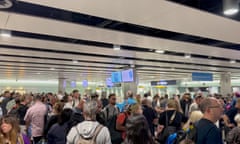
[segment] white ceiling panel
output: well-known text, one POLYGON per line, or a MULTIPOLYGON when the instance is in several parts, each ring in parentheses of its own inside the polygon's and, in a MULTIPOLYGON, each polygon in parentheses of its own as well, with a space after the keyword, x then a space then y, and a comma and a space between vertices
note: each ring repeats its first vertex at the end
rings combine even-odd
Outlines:
MULTIPOLYGON (((172 56, 162 54, 162 55, 156 53, 150 52, 140 52, 130 51, 124 50, 116 51, 112 49, 99 47, 92 46, 88 46, 76 44, 63 43, 50 41, 38 40, 29 39, 23 38, 14 37, 7 39, 3 39, 0 43, 1 44, 12 45, 28 47, 35 49, 41 48, 41 49, 61 51, 71 52, 75 52, 89 54, 96 54, 114 56, 125 57, 142 59, 149 60, 160 60, 172 62, 182 62, 198 64, 218 65, 223 66, 229 66, 240 67, 240 63, 231 64, 227 61, 214 60, 210 59, 196 58, 187 59, 182 56, 172 56)), ((10 50, 6 49, 7 53, 10 53, 10 50)), ((4 49, 2 49, 2 54, 4 51, 4 49)), ((58 58, 61 58, 60 54, 58 58)))
MULTIPOLYGON (((98 28, 64 22, 47 19, 42 18, 38 18, 24 15, 15 14, 11 14, 9 21, 6 27, 7 29, 21 31, 32 32, 42 34, 58 36, 87 40, 94 41, 106 42, 107 43, 123 45, 153 49, 173 51, 185 53, 196 54, 210 56, 220 57, 232 59, 239 59, 238 51, 234 50, 230 50, 216 47, 196 44, 176 41, 139 35, 120 32, 98 28)), ((0 12, 0 15, 5 13, 4 12, 0 12)))
POLYGON ((24 63, 25 62, 29 62, 38 64, 39 63, 50 64, 54 64, 58 65, 59 64, 64 65, 81 66, 87 66, 100 67, 104 67, 117 68, 124 67, 127 65, 110 64, 95 63, 87 62, 83 62, 73 63, 73 61, 56 60, 45 59, 31 58, 20 57, 8 56, 0 56, 0 61, 7 61, 11 62, 16 61, 24 63))
MULTIPOLYGON (((103 58, 91 56, 82 56, 74 54, 68 54, 62 53, 64 54, 45 52, 36 52, 29 50, 20 50, 1 48, 0 54, 5 54, 25 56, 30 56, 46 58, 63 58, 72 60, 73 59, 78 60, 82 58, 87 61, 100 61, 126 64, 149 65, 161 66, 165 66, 169 67, 169 64, 165 63, 154 62, 142 61, 135 61, 123 59, 103 58)), ((200 66, 185 64, 187 65, 181 64, 171 64, 170 66, 174 68, 188 68, 204 70, 215 71, 215 70, 222 71, 227 71, 236 72, 240 71, 237 69, 233 69, 229 68, 225 69, 225 68, 212 67, 208 66, 209 67, 204 66, 200 66)), ((232 65, 234 66, 235 64, 229 64, 231 63, 225 62, 221 62, 220 65, 222 64, 227 66, 232 65)), ((191 61, 193 63, 200 63, 200 61, 195 60, 187 60, 189 61, 191 61)), ((157 60, 157 59, 161 59, 157 56, 152 57, 157 60)), ((178 60, 181 61, 181 59, 183 59, 183 61, 187 61, 186 59, 183 58, 178 58, 180 59, 178 60)), ((145 56, 143 52, 142 56, 138 56, 141 58, 143 58, 145 56)), ((203 61, 203 62, 208 63, 206 62, 210 60, 203 61)), ((216 66, 219 63, 215 63, 216 66)), ((214 62, 213 60, 212 64, 214 62)), ((236 65, 240 65, 238 64, 236 64, 236 65)))
MULTIPOLYGON (((29 50, 20 50, 14 49, 0 48, 1 49, 0 54, 6 54, 24 56, 29 56, 45 58, 61 58, 68 59, 73 60, 71 59, 77 60, 94 61, 109 62, 123 64, 127 64, 146 65, 153 66, 151 65, 158 66, 162 66, 175 68, 179 68, 179 69, 183 68, 196 69, 210 71, 227 71, 236 72, 240 71, 238 69, 226 68, 216 67, 204 66, 200 66, 185 64, 173 64, 169 65, 168 63, 152 62, 146 61, 142 61, 138 60, 136 61, 124 59, 105 58, 92 56, 85 56, 74 54, 67 54, 63 53, 61 54, 57 53, 43 52, 37 52, 29 50)), ((224 62, 218 63, 218 61, 202 60, 200 58, 198 62, 197 59, 191 60, 187 60, 181 57, 180 59, 178 56, 174 56, 177 57, 179 61, 196 63, 200 63, 201 65, 201 61, 206 64, 209 61, 210 64, 217 65, 223 65, 228 66, 232 65, 233 67, 238 66, 240 65, 238 64, 231 64, 227 62, 224 62)), ((142 58, 147 55, 143 53, 139 55, 136 57, 142 58)), ((151 58, 162 60, 158 56, 158 54, 155 55, 151 58)), ((26 60, 19 58, 19 62, 20 61, 24 62, 26 60)), ((144 58, 147 59, 149 58, 144 58)))
POLYGON ((181 5, 164 0, 123 0, 119 1, 105 0, 98 1, 86 0, 77 1, 61 0, 61 3, 57 0, 20 0, 23 1, 48 6, 63 9, 86 14, 130 23, 172 31, 177 32, 184 33, 192 35, 205 37, 219 40, 224 41, 236 43, 240 44, 240 39, 239 41, 240 33, 240 24, 239 22, 222 17, 205 12, 181 5))

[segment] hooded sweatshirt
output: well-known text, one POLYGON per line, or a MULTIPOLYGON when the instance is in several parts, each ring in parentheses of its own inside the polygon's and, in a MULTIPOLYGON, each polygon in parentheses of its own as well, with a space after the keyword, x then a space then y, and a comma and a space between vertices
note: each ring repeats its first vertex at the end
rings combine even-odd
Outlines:
MULTIPOLYGON (((83 121, 76 126, 71 129, 67 136, 67 144, 76 144, 80 138, 80 135, 85 138, 87 139, 94 136, 92 135, 94 134, 96 127, 100 124, 96 121, 83 121)), ((111 140, 109 130, 108 131, 107 127, 103 127, 98 134, 96 138, 96 144, 111 144, 111 140)))

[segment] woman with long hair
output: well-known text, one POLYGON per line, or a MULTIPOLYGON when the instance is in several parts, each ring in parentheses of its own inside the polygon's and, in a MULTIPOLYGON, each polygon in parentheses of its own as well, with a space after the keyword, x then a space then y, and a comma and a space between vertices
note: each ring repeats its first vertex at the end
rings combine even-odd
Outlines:
POLYGON ((167 108, 164 112, 160 114, 159 121, 160 127, 164 128, 163 129, 159 135, 159 141, 162 143, 166 143, 166 141, 169 135, 174 133, 182 129, 182 125, 187 122, 188 119, 181 113, 179 108, 180 108, 178 104, 180 104, 174 99, 169 99, 167 103, 167 108))
POLYGON ((125 144, 154 144, 154 141, 151 134, 150 130, 148 126, 148 124, 144 116, 140 114, 132 116, 130 116, 127 121, 126 126, 127 131, 126 132, 127 135, 125 140, 124 143, 125 144))
POLYGON ((30 144, 30 142, 28 138, 24 135, 20 133, 20 128, 19 123, 16 117, 11 116, 7 115, 5 116, 3 116, 0 120, 0 144, 30 144))

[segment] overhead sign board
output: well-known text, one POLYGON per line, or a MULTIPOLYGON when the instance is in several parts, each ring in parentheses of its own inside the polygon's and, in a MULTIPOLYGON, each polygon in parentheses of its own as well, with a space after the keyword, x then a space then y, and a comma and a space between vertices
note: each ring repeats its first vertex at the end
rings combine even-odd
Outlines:
POLYGON ((151 81, 151 86, 155 86, 160 85, 164 86, 169 85, 176 85, 177 81, 176 83, 176 80, 161 80, 159 81, 151 81))
POLYGON ((193 72, 192 75, 192 81, 213 81, 213 74, 211 73, 207 73, 193 72))

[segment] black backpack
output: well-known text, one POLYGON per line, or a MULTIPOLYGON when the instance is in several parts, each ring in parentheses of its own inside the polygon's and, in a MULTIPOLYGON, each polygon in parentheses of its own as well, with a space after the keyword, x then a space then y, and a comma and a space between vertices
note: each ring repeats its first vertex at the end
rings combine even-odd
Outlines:
POLYGON ((186 144, 195 144, 197 140, 197 122, 193 124, 191 122, 189 129, 186 131, 181 130, 177 132, 177 136, 175 142, 174 140, 174 144, 179 144, 180 142, 186 144))

